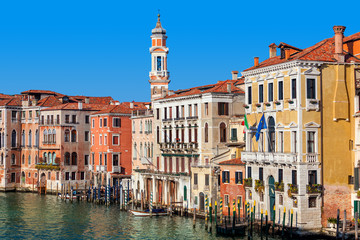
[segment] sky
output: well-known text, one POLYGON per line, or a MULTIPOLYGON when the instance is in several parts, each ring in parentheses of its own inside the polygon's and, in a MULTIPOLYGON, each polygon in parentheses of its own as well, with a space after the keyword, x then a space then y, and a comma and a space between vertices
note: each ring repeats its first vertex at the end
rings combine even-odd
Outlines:
POLYGON ((169 89, 176 90, 214 83, 220 80, 230 79, 232 70, 241 71, 253 65, 253 57, 260 57, 260 62, 269 57, 268 44, 284 42, 299 48, 305 48, 333 35, 332 26, 337 25, 346 25, 345 37, 360 31, 358 12, 360 1, 347 1, 337 7, 335 1, 260 1, 190 1, 186 0, 130 1, 111 0, 105 1, 78 0, 26 1, 0 1, 0 93, 15 94, 31 89, 51 90, 69 95, 110 96, 119 101, 149 101, 150 97, 149 73, 150 69, 150 39, 151 31, 156 25, 158 10, 160 10, 162 26, 167 30, 167 46, 169 47, 168 66, 171 81, 169 89))

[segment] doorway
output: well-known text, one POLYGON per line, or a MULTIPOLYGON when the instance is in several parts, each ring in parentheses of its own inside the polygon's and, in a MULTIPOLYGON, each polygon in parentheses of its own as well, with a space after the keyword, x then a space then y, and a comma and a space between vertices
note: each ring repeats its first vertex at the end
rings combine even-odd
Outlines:
POLYGON ((270 209, 269 209, 271 214, 270 217, 271 215, 271 220, 274 220, 274 211, 273 211, 275 204, 275 181, 272 175, 271 177, 270 175, 269 180, 269 197, 270 209))

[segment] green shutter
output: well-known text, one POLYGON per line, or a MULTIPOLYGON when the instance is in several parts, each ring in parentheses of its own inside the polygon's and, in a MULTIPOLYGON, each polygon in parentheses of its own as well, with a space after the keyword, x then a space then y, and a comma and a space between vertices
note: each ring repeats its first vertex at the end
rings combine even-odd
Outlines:
POLYGON ((236 172, 235 173, 235 184, 238 184, 238 174, 240 173, 236 172))
POLYGON ((355 200, 354 201, 354 215, 355 217, 355 213, 358 212, 359 209, 358 208, 359 201, 355 200))
POLYGON ((354 190, 357 190, 355 191, 359 190, 359 168, 354 168, 354 190))
POLYGON ((184 201, 187 201, 187 188, 188 187, 184 186, 184 201))

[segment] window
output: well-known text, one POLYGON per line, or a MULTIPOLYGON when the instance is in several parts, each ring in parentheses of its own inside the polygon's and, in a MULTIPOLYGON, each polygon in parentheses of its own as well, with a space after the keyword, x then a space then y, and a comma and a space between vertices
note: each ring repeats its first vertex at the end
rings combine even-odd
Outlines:
POLYGON ((92 119, 92 128, 94 128, 95 124, 95 119, 92 119))
POLYGON ((31 156, 29 154, 28 159, 28 165, 31 165, 31 156))
POLYGON ((243 172, 235 172, 235 183, 238 184, 243 184, 243 172))
POLYGON ((316 83, 315 79, 309 79, 308 77, 307 82, 307 99, 316 99, 316 87, 315 83, 316 83))
POLYGON ((284 132, 283 131, 279 131, 279 137, 278 135, 279 139, 279 143, 278 150, 281 154, 282 153, 284 152, 284 135, 283 137, 284 132))
POLYGON ((273 100, 273 83, 268 83, 268 102, 272 102, 273 100))
POLYGON ((72 172, 71 176, 71 180, 76 180, 76 172, 72 172))
POLYGON ((119 135, 113 135, 112 138, 112 145, 119 145, 120 144, 119 141, 119 135))
POLYGON ((11 157, 11 165, 15 165, 16 163, 16 159, 15 154, 12 154, 11 157))
POLYGON ((51 172, 48 172, 48 180, 52 179, 51 178, 51 172))
POLYGON ((259 85, 259 103, 263 103, 263 85, 261 85, 263 84, 259 85))
POLYGON ((69 115, 65 115, 65 123, 70 123, 70 116, 69 115))
POLYGON ((102 153, 99 153, 99 165, 102 165, 102 153))
POLYGON ((293 185, 297 185, 297 171, 296 170, 292 170, 292 183, 293 185))
POLYGON ((261 166, 259 169, 259 180, 263 181, 263 169, 261 166))
POLYGON ((11 182, 15 182, 16 180, 16 174, 15 173, 11 173, 11 182))
POLYGON ((157 56, 156 59, 157 66, 156 64, 157 68, 156 67, 157 71, 162 71, 162 61, 161 56, 157 56))
POLYGON ((278 181, 279 183, 283 182, 283 169, 278 169, 278 181))
POLYGON ((105 134, 104 137, 104 145, 107 145, 107 134, 105 134))
POLYGON ((85 140, 84 138, 85 142, 88 142, 90 139, 90 132, 89 131, 85 131, 85 140))
POLYGON ((76 130, 72 130, 71 133, 71 142, 76 142, 77 140, 77 136, 76 138, 77 133, 76 130))
MULTIPOLYGON (((260 135, 258 143, 258 151, 260 152, 264 152, 264 143, 263 132, 260 132, 260 135)), ((251 142, 250 143, 251 145, 251 142)))
POLYGON ((121 127, 121 122, 120 118, 116 118, 118 117, 114 118, 113 119, 113 127, 121 127))
POLYGON ((252 176, 251 167, 248 167, 247 170, 247 178, 252 178, 252 176))
POLYGON ((84 158, 84 162, 85 166, 88 165, 89 165, 89 155, 85 155, 84 158))
POLYGON ((91 116, 87 115, 85 117, 85 124, 89 124, 90 122, 90 117, 91 116))
POLYGON ((104 127, 107 127, 107 118, 104 118, 104 127))
POLYGON ((283 100, 283 81, 279 81, 278 84, 278 100, 283 100))
POLYGON ((317 197, 309 197, 309 208, 316 208, 316 201, 317 197))
POLYGON ((291 97, 292 99, 296 99, 296 79, 292 79, 291 82, 291 97))
POLYGON ((197 185, 198 183, 198 174, 196 173, 194 173, 194 185, 197 185))
POLYGON ((100 133, 99 138, 99 145, 102 145, 102 135, 100 133))
POLYGON ((205 174, 205 186, 209 186, 209 174, 205 174))
POLYGON ((104 153, 104 164, 106 167, 107 163, 107 153, 104 153))
POLYGON ((222 122, 220 125, 220 142, 226 142, 226 127, 225 123, 222 122))
POLYGON ((315 132, 313 131, 308 131, 307 134, 307 153, 315 153, 315 132))
POLYGON ((102 128, 103 119, 100 118, 99 121, 99 127, 102 128))
POLYGON ((95 137, 96 136, 92 135, 92 143, 90 144, 94 145, 95 143, 95 137))
POLYGON ((112 159, 113 157, 112 162, 113 166, 118 166, 119 164, 119 155, 117 154, 112 154, 112 159))
POLYGON ((231 141, 237 141, 237 129, 236 128, 232 128, 231 131, 231 141))
POLYGON ((158 145, 160 142, 160 131, 159 126, 157 126, 156 135, 158 145))
POLYGON ((194 117, 197 117, 198 115, 198 105, 196 104, 194 104, 194 117))
POLYGON ((16 121, 17 119, 17 112, 16 111, 12 111, 12 121, 16 121))
POLYGON ((250 85, 248 88, 247 96, 247 100, 248 104, 252 104, 252 88, 250 85))
POLYGON ((69 180, 69 172, 65 172, 65 180, 69 180))
POLYGON ((77 153, 75 152, 73 152, 71 158, 71 165, 77 165, 77 153))
POLYGON ((297 133, 296 131, 292 131, 292 151, 293 153, 297 153, 297 133))
POLYGON ((230 183, 230 172, 228 171, 222 171, 222 182, 225 183, 230 183))
POLYGON ((17 135, 15 130, 13 130, 11 136, 11 147, 16 147, 17 143, 17 136, 15 135, 17 135))
POLYGON ((283 205, 283 196, 281 193, 279 196, 279 205, 283 205))
POLYGON ((77 123, 76 119, 76 115, 72 115, 72 123, 77 123))
POLYGON ((70 154, 71 153, 67 152, 65 154, 65 165, 70 165, 70 154))
POLYGON ((204 107, 205 111, 205 115, 206 117, 209 113, 209 108, 208 103, 205 103, 205 109, 204 107))
POLYGON ((59 172, 57 170, 56 175, 56 180, 59 180, 59 172))
POLYGON ((164 107, 164 119, 167 119, 167 109, 168 108, 164 107))
POLYGON ((208 140, 208 123, 205 123, 204 133, 205 135, 205 141, 207 144, 208 140))
POLYGON ((308 173, 308 179, 309 185, 317 184, 317 171, 315 170, 310 170, 308 173))
POLYGON ((85 175, 84 172, 80 172, 80 180, 84 180, 85 179, 85 175))
POLYGON ((230 195, 226 194, 224 196, 224 206, 229 207, 229 196, 230 195))
POLYGON ((219 102, 218 105, 218 115, 229 115, 228 107, 228 103, 219 102))

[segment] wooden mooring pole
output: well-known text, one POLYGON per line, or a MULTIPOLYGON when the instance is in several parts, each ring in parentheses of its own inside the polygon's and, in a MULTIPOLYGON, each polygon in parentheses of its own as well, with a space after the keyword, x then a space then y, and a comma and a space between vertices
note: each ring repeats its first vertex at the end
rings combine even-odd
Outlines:
POLYGON ((359 220, 358 212, 355 212, 355 240, 358 240, 358 218, 359 220))

